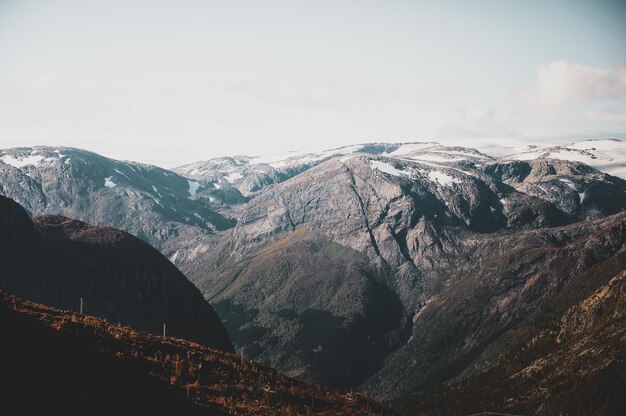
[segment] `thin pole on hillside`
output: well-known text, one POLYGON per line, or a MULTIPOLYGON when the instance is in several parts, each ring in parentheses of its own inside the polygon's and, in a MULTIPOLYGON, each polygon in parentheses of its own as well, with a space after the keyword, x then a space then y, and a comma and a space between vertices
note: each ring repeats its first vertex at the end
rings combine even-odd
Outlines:
POLYGON ((166 325, 167 324, 163 323, 163 335, 161 336, 165 337, 166 335, 166 325))
POLYGON ((82 316, 83 312, 83 299, 81 296, 80 301, 80 313, 82 316))

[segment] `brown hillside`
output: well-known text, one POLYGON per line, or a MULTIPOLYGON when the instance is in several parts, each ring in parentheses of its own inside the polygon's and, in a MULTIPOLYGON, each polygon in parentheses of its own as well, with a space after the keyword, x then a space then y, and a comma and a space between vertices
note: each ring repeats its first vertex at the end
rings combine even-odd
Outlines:
POLYGON ((364 397, 344 392, 333 392, 314 384, 289 378, 274 370, 246 361, 235 355, 212 349, 185 340, 149 335, 125 326, 112 324, 102 319, 59 310, 0 293, 0 332, 4 335, 0 347, 3 407, 21 409, 23 414, 106 415, 110 414, 263 415, 393 415, 391 411, 364 397))

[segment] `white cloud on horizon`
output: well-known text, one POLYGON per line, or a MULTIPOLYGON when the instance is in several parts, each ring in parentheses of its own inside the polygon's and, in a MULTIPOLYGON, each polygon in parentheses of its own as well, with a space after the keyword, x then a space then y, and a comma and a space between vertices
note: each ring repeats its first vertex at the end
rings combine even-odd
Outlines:
POLYGON ((518 107, 522 112, 530 114, 555 114, 568 105, 574 103, 598 101, 626 96, 626 66, 600 68, 571 63, 565 60, 557 60, 537 66, 535 83, 532 87, 521 89, 518 96, 518 107))

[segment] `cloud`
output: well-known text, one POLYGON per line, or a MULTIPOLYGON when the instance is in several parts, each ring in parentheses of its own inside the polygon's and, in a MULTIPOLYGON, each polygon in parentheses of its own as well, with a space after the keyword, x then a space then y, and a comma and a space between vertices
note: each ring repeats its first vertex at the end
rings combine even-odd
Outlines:
POLYGON ((535 83, 532 87, 520 90, 518 96, 518 103, 521 111, 533 114, 553 114, 562 108, 572 103, 591 102, 626 96, 626 66, 604 68, 590 67, 578 64, 572 64, 562 59, 538 66, 535 83))
POLYGON ((585 114, 585 119, 592 121, 613 123, 617 123, 626 124, 626 112, 621 112, 608 108, 598 111, 590 111, 585 114))
POLYGON ((488 138, 511 137, 518 137, 522 135, 518 128, 496 111, 492 109, 465 109, 457 114, 457 116, 446 120, 441 126, 438 136, 438 138, 488 138))

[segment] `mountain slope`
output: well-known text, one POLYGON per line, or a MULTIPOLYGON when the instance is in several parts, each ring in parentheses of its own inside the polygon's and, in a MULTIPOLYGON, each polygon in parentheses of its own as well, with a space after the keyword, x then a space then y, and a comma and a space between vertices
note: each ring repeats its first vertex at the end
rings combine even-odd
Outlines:
POLYGON ((141 238, 157 248, 169 257, 179 250, 177 257, 182 260, 189 257, 191 261, 196 253, 210 248, 210 243, 215 233, 233 226, 235 221, 217 212, 219 204, 219 194, 211 193, 214 202, 200 194, 215 192, 211 185, 186 179, 170 171, 156 167, 132 162, 122 162, 106 158, 91 152, 71 148, 43 147, 21 148, 0 150, 0 194, 14 199, 34 215, 55 214, 77 219, 97 225, 107 225, 122 229, 141 238))
POLYGON ((537 334, 549 328, 551 317, 578 303, 626 268, 626 214, 622 213, 605 219, 549 229, 537 230, 495 237, 475 237, 462 257, 458 258, 453 267, 441 271, 442 289, 431 296, 426 305, 413 317, 412 338, 387 359, 383 370, 366 382, 362 388, 375 389, 381 399, 405 399, 413 395, 428 391, 459 376, 465 377, 485 371, 511 353, 519 350, 537 334))
POLYGON ((241 156, 216 158, 184 165, 172 170, 187 178, 198 180, 206 180, 215 184, 220 188, 235 188, 246 196, 251 196, 267 186, 282 182, 335 157, 358 154, 380 155, 404 159, 454 163, 461 160, 488 161, 490 157, 475 150, 461 147, 450 147, 431 142, 415 142, 411 143, 368 143, 354 145, 312 153, 291 153, 260 157, 241 156))
POLYGON ((408 406, 412 414, 423 415, 443 415, 487 411, 534 415, 558 414, 579 415, 617 415, 622 413, 626 403, 626 354, 623 344, 626 333, 626 272, 622 271, 609 280, 602 283, 592 295, 587 288, 584 297, 555 317, 520 348, 507 356, 496 366, 484 373, 440 389, 408 406))
POLYGON ((58 216, 37 217, 32 221, 18 204, 0 195, 0 289, 31 299, 67 309, 77 310, 83 297, 85 312, 135 326, 153 333, 160 333, 164 322, 171 334, 199 342, 218 349, 232 351, 232 345, 215 312, 183 274, 156 250, 140 240, 124 232, 111 228, 94 227, 82 222, 58 216))
POLYGON ((330 391, 314 384, 288 378, 273 370, 243 360, 235 355, 211 349, 180 339, 151 336, 128 327, 112 324, 102 319, 61 311, 0 293, 0 330, 3 334, 3 341, 0 345, 0 358, 3 374, 1 382, 4 407, 18 409, 24 414, 107 415, 113 414, 198 415, 363 415, 367 414, 390 415, 396 414, 363 396, 330 391))
MULTIPOLYGON (((494 158, 472 149, 427 143, 357 145, 318 153, 271 159, 241 157, 216 159, 179 170, 189 179, 170 173, 181 184, 170 202, 172 209, 185 208, 190 200, 233 220, 219 230, 191 224, 169 226, 157 217, 160 249, 177 264, 215 306, 237 347, 248 357, 296 375, 337 387, 365 386, 381 398, 403 400, 489 369, 521 345, 536 328, 527 325, 537 320, 537 329, 548 322, 543 314, 534 314, 550 305, 548 294, 557 296, 573 276, 581 276, 596 263, 592 248, 581 245, 587 238, 599 245, 599 252, 623 268, 623 260, 596 236, 597 228, 608 226, 603 220, 626 209, 626 182, 579 162, 534 155, 518 158, 494 158), (503 302, 504 318, 483 307, 496 298, 503 302), (578 258, 591 259, 571 276, 567 268, 578 258), (520 300, 518 291, 528 282, 530 292, 520 300), (512 307, 506 299, 518 299, 512 307)), ((96 215, 103 205, 85 194, 76 193, 73 203, 84 204, 85 215, 96 215)), ((36 163, 30 174, 36 178, 46 161, 30 159, 40 156, 34 152, 7 160, 13 164, 36 163)), ((116 177, 100 175, 100 188, 121 189, 116 177)), ((135 211, 139 225, 154 219, 135 211)), ((134 209, 130 198, 123 195, 121 207, 134 209)), ((585 149, 600 159, 601 153, 585 149)), ((560 305, 570 307, 574 299, 560 305)))
MULTIPOLYGON (((412 358, 404 355, 392 370, 389 358, 418 335, 413 318, 449 284, 449 276, 475 256, 489 263, 491 247, 473 251, 477 241, 496 238, 509 248, 502 260, 530 242, 523 239, 523 231, 570 224, 619 212, 626 208, 626 183, 580 164, 561 161, 529 162, 521 185, 514 180, 517 167, 495 161, 466 158, 448 163, 403 159, 363 154, 355 154, 331 159, 284 182, 263 189, 242 209, 232 233, 205 262, 185 271, 217 309, 237 346, 250 358, 272 364, 286 372, 307 377, 322 383, 344 387, 358 385, 382 370, 381 377, 370 379, 365 386, 385 399, 396 399, 418 388, 419 377, 405 363, 412 358), (568 185, 584 187, 590 198, 583 201, 573 200, 570 206, 561 202, 579 195, 568 185), (532 193, 534 184, 552 189, 550 194, 532 193)), ((591 229, 576 224, 564 234, 591 233, 591 229)), ((445 365, 459 358, 455 355, 444 359, 445 365)), ((460 297, 445 306, 455 308, 460 297)), ((525 270, 541 266, 524 263, 525 270)), ((487 320, 484 324, 492 331, 494 323, 487 320)), ((538 262, 549 267, 547 258, 538 262)))
POLYGON ((606 173, 626 179, 626 142, 616 139, 597 139, 595 140, 587 140, 560 146, 539 147, 535 146, 529 146, 526 148, 505 157, 505 159, 514 160, 552 159, 581 162, 586 164, 606 173))

